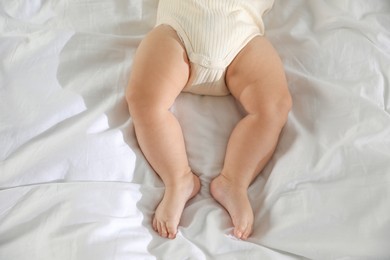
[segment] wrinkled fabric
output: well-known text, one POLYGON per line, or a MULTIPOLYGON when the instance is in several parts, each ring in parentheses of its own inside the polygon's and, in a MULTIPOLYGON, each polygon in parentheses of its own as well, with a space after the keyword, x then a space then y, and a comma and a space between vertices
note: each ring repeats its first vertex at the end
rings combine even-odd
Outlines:
POLYGON ((390 2, 386 0, 316 0, 276 1, 272 11, 264 16, 266 34, 282 58, 294 104, 273 157, 248 191, 255 215, 254 234, 246 241, 235 240, 230 216, 209 194, 209 183, 221 170, 226 146, 231 130, 245 113, 231 96, 213 97, 181 94, 171 109, 182 125, 191 166, 202 181, 201 192, 185 207, 176 240, 160 239, 150 225, 155 208, 164 194, 164 186, 142 155, 135 137, 132 121, 128 113, 124 95, 136 48, 144 36, 155 24, 157 4, 156 0, 78 1, 31 0, 13 1, 0 1, 0 259, 11 260, 36 259, 44 260, 61 259, 334 259, 390 259, 390 219, 390 2))

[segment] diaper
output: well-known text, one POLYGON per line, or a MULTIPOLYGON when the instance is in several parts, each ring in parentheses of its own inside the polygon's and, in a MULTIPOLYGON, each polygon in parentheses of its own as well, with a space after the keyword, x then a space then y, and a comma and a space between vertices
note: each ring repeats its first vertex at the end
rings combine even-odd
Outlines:
POLYGON ((220 96, 227 95, 230 93, 225 81, 226 69, 243 47, 252 39, 256 36, 264 34, 264 27, 262 15, 270 9, 273 4, 273 0, 159 0, 156 26, 163 24, 171 26, 177 33, 184 45, 190 62, 190 77, 188 82, 182 91, 196 94, 220 96))

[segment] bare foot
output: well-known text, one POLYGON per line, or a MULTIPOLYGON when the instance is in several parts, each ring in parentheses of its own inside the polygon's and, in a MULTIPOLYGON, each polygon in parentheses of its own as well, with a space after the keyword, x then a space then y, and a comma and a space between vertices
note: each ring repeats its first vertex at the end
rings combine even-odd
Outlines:
POLYGON ((177 181, 177 184, 170 185, 166 185, 164 195, 155 212, 152 225, 154 230, 159 233, 159 235, 165 238, 174 239, 176 235, 181 216, 185 206, 186 202, 196 195, 200 189, 200 182, 199 177, 191 173, 184 176, 181 181, 177 181))
POLYGON ((249 237, 252 232, 254 216, 253 215, 253 211, 251 206, 249 200, 247 193, 247 187, 241 187, 236 185, 238 184, 233 183, 223 175, 220 175, 211 182, 210 187, 210 191, 212 195, 228 212, 232 220, 234 227, 234 234, 237 238, 245 240, 249 237))

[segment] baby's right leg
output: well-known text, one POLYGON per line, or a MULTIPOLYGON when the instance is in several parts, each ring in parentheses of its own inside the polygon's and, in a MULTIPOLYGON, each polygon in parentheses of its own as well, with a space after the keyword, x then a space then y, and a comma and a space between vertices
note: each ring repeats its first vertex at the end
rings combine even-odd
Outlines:
POLYGON ((181 215, 187 201, 197 194, 200 188, 199 178, 193 174, 189 166, 181 128, 176 118, 169 110, 187 82, 189 77, 189 63, 185 50, 176 33, 170 26, 161 25, 152 30, 141 43, 137 51, 131 73, 126 95, 129 109, 134 125, 139 144, 146 158, 165 184, 165 191, 163 199, 157 207, 153 221, 153 227, 162 237, 174 238, 176 234, 181 215))

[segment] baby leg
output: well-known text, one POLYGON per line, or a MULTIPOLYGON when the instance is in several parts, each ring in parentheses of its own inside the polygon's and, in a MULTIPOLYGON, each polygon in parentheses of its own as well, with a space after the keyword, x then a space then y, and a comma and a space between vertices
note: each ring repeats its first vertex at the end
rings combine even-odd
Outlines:
POLYGON ((287 119, 287 116, 292 104, 281 60, 273 47, 265 37, 255 37, 237 56, 228 68, 226 79, 229 88, 232 94, 242 105, 248 114, 237 125, 231 135, 227 148, 224 165, 221 174, 211 182, 211 192, 215 199, 224 206, 231 216, 234 227, 234 236, 246 240, 251 233, 253 224, 253 211, 248 199, 247 190, 250 184, 260 172, 272 156, 278 141, 279 135, 287 119))
POLYGON ((134 125, 139 144, 146 158, 165 184, 165 190, 163 198, 156 210, 152 226, 162 237, 175 238, 181 215, 187 201, 197 194, 200 188, 199 178, 193 174, 189 166, 183 137, 180 125, 175 117, 169 110, 173 103, 188 81, 189 73, 189 65, 185 51, 175 31, 168 26, 162 25, 151 31, 141 43, 136 54, 126 94, 129 109, 134 125))

